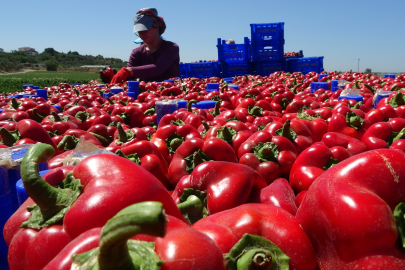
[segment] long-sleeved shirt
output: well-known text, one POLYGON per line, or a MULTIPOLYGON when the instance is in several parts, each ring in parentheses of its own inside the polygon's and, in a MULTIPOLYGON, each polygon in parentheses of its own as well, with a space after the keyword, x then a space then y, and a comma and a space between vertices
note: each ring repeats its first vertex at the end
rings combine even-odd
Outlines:
POLYGON ((146 49, 145 45, 143 44, 133 50, 130 56, 127 66, 132 68, 134 78, 140 78, 146 81, 155 81, 159 82, 171 78, 176 77, 180 77, 180 65, 179 48, 177 44, 169 41, 164 40, 158 50, 150 54, 146 49))

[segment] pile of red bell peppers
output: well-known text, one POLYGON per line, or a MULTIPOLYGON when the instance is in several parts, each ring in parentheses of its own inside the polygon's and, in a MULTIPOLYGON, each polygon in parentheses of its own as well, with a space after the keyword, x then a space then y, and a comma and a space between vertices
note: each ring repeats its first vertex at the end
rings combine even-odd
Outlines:
MULTIPOLYGON (((2 234, 9 248, 8 260, 11 270, 36 269, 306 269, 405 269, 405 73, 393 79, 357 72, 322 72, 325 76, 318 80, 320 74, 313 72, 307 74, 276 72, 264 77, 250 75, 235 77, 232 82, 239 90, 232 89, 223 79, 215 77, 205 79, 191 78, 160 82, 140 82, 140 93, 136 100, 126 94, 127 84, 101 85, 96 81, 74 86, 64 83, 47 88, 48 100, 38 97, 16 99, 8 96, 18 93, 1 94, 0 102, 0 149, 23 144, 35 144, 27 152, 21 166, 22 180, 29 197, 6 223, 2 234), (81 139, 115 154, 98 154, 86 158, 75 166, 63 166, 63 161, 75 148, 81 139), (343 89, 333 92, 323 89, 310 93, 311 82, 328 82, 330 89, 332 80, 347 80, 345 88, 358 89, 363 101, 358 103, 349 99, 338 99, 343 89), (158 125, 154 102, 166 99, 184 99, 190 105, 164 116, 158 125), (207 100, 217 101, 214 109, 197 109, 193 104, 207 100), (377 91, 392 91, 374 109, 373 98, 377 91), (37 164, 47 162, 51 171, 40 178, 37 164), (102 93, 111 93, 112 86, 121 86, 124 91, 105 99, 102 93), (206 92, 206 83, 219 83, 219 91, 206 92)), ((23 93, 35 95, 35 90, 29 87, 23 93)))

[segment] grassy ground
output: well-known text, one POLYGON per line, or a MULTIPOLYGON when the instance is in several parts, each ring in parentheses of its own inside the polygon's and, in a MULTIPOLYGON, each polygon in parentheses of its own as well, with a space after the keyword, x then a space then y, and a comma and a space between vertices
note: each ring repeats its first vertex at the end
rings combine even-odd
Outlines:
POLYGON ((92 80, 99 80, 99 73, 75 72, 63 72, 55 71, 57 72, 39 71, 33 71, 29 72, 23 73, 4 75, 0 75, 0 93, 11 93, 22 90, 22 85, 27 84, 33 84, 40 87, 40 88, 57 85, 62 82, 71 83, 87 83, 92 80))

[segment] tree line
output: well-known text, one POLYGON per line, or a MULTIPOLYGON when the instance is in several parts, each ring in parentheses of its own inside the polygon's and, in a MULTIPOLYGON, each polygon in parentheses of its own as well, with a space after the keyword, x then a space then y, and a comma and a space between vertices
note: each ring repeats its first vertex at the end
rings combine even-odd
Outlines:
POLYGON ((22 51, 14 51, 10 53, 4 52, 0 52, 0 70, 8 72, 22 69, 23 65, 27 63, 34 64, 44 64, 48 70, 50 70, 58 68, 66 68, 79 67, 85 65, 100 65, 111 66, 117 68, 121 68, 122 66, 126 66, 126 63, 120 59, 116 58, 106 58, 100 55, 95 56, 87 55, 81 55, 75 51, 70 51, 67 53, 59 52, 52 48, 46 48, 43 52, 36 55, 29 55, 22 51))

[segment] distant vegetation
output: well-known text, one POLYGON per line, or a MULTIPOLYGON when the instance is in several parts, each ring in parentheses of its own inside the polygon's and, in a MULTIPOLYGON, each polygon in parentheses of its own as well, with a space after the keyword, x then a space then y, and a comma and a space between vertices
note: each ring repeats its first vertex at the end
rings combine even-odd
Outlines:
POLYGON ((119 68, 126 66, 125 62, 117 58, 105 58, 100 55, 95 56, 87 55, 81 55, 75 51, 70 51, 67 53, 62 53, 58 52, 52 48, 46 48, 43 52, 37 55, 29 55, 21 51, 14 51, 10 53, 0 52, 0 71, 11 72, 21 70, 25 64, 43 64, 55 70, 55 65, 59 68, 68 68, 79 67, 85 65, 100 65, 111 66, 115 68, 119 68))

